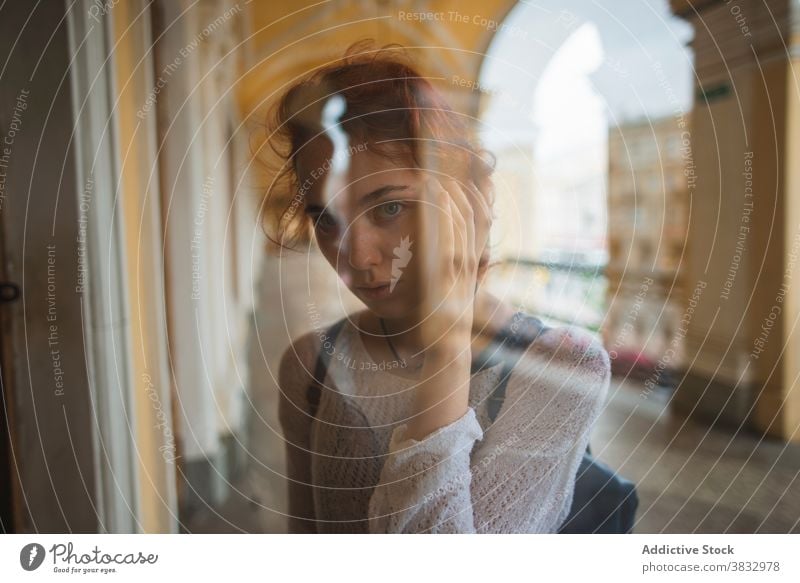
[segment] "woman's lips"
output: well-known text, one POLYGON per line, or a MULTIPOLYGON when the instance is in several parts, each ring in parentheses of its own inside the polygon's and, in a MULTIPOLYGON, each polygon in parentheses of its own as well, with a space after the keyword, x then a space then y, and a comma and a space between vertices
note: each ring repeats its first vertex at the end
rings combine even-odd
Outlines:
POLYGON ((357 288, 361 295, 367 298, 372 299, 384 299, 390 295, 390 286, 388 283, 377 287, 369 288, 361 287, 357 288))

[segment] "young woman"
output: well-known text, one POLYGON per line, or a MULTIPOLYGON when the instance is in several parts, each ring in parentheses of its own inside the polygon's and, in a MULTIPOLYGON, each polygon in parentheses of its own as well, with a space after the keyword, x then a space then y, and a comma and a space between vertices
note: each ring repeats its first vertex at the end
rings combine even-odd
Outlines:
POLYGON ((471 136, 468 124, 412 65, 397 45, 375 50, 357 43, 339 60, 289 87, 274 109, 269 141, 285 163, 268 193, 264 216, 272 240, 289 249, 312 240, 348 287, 367 308, 348 317, 332 342, 324 330, 312 330, 289 345, 281 360, 279 416, 286 442, 289 501, 290 532, 555 532, 570 510, 577 469, 607 391, 610 375, 608 355, 589 333, 571 326, 545 328, 535 317, 516 310, 481 287, 489 262, 488 238, 493 198, 489 157, 471 136), (524 330, 534 330, 518 348, 513 369, 506 367, 513 345, 492 341, 524 330), (311 397, 312 378, 322 352, 329 362, 317 404, 311 397), (495 388, 505 386, 500 409, 492 412, 498 401, 495 388))

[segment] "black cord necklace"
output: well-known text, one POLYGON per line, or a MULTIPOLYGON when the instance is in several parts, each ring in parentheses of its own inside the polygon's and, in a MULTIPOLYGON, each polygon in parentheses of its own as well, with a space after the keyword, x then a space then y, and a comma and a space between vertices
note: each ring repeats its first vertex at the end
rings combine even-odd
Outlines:
MULTIPOLYGON (((379 318, 380 323, 389 347, 398 362, 405 362, 405 360, 400 357, 393 344, 391 341, 390 336, 384 322, 383 318, 379 318)), ((422 362, 414 367, 415 368, 420 368, 422 362)))

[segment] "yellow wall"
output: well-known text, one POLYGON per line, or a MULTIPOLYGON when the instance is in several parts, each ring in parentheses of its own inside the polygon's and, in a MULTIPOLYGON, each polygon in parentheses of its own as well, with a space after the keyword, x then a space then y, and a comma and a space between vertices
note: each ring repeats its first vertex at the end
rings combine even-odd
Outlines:
MULTIPOLYGON (((372 2, 372 11, 365 9, 366 3, 283 1, 255 2, 248 5, 246 37, 248 57, 238 91, 243 117, 261 111, 266 103, 280 93, 283 85, 307 73, 315 67, 340 57, 351 43, 362 38, 375 38, 379 47, 389 43, 399 43, 407 47, 420 47, 410 51, 425 74, 449 80, 456 76, 476 82, 482 60, 499 25, 516 2, 511 0, 466 0, 459 2, 432 0, 425 3, 425 17, 421 16, 418 6, 399 2, 372 2)), ((448 81, 442 86, 451 89, 453 106, 473 115, 477 113, 477 103, 470 100, 460 101, 457 96, 465 93, 448 81)))

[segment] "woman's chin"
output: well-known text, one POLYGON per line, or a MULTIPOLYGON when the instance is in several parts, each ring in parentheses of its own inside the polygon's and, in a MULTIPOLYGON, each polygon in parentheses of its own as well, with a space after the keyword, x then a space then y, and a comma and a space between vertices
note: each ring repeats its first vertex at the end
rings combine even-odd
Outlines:
POLYGON ((377 317, 398 322, 406 322, 410 325, 417 320, 417 308, 415 304, 405 299, 398 299, 394 301, 387 300, 380 302, 364 302, 368 310, 377 317))
POLYGON ((374 313, 384 317, 396 317, 409 311, 408 308, 402 298, 398 297, 393 297, 375 298, 365 297, 360 294, 356 294, 363 304, 374 313))
POLYGON ((374 298, 366 297, 359 293, 354 293, 359 299, 371 312, 380 317, 393 319, 404 317, 409 313, 411 309, 406 300, 400 296, 390 296, 382 298, 374 298))
POLYGON ((386 285, 374 288, 357 288, 354 292, 361 300, 367 303, 375 304, 385 302, 396 298, 392 295, 394 290, 390 289, 390 285, 386 283, 386 285))

